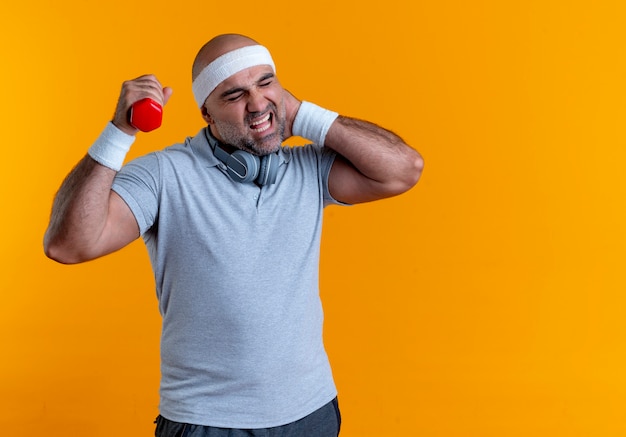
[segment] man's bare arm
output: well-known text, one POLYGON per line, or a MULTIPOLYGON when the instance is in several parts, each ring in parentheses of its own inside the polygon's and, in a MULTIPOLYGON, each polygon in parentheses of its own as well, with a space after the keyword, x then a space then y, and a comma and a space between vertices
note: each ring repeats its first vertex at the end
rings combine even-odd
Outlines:
POLYGON ((331 125, 325 140, 325 146, 333 149, 339 154, 331 170, 329 177, 329 189, 334 198, 340 201, 352 204, 371 201, 397 195, 407 191, 417 183, 421 175, 423 167, 423 160, 420 154, 408 145, 397 135, 372 123, 343 116, 339 116, 331 125))
POLYGON ((65 179, 54 200, 49 226, 44 237, 44 251, 48 257, 62 263, 77 263, 93 259, 107 254, 119 249, 139 237, 139 228, 134 216, 126 204, 111 188, 116 171, 99 164, 90 157, 86 155, 65 179))
POLYGON ((48 257, 62 263, 76 263, 90 260, 107 254, 119 249, 139 237, 139 228, 135 218, 127 204, 111 188, 117 170, 124 158, 125 152, 120 155, 116 149, 117 144, 125 143, 129 148, 137 129, 130 125, 127 118, 128 110, 133 103, 145 97, 149 97, 162 104, 166 103, 172 92, 170 88, 163 88, 154 76, 148 75, 124 83, 118 103, 112 125, 108 125, 97 143, 103 154, 95 153, 93 145, 89 152, 67 176, 56 195, 53 205, 50 222, 44 237, 44 251, 48 257), (107 164, 110 149, 117 154, 114 165, 107 164), (98 162, 93 156, 98 155, 98 162))

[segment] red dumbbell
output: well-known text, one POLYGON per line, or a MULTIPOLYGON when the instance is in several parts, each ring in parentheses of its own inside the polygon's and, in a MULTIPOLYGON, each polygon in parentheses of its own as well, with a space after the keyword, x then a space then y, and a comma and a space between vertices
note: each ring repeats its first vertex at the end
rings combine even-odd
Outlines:
POLYGON ((131 108, 129 116, 130 124, 136 128, 144 132, 149 132, 161 126, 162 120, 162 106, 151 98, 145 98, 134 103, 131 108))

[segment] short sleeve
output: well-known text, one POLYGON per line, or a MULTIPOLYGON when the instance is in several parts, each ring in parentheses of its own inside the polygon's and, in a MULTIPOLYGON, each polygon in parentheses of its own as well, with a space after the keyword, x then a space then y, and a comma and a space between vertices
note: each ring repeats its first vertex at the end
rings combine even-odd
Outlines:
POLYGON ((113 182, 112 189, 115 192, 126 202, 134 215, 139 225, 141 235, 151 228, 157 219, 158 211, 158 200, 161 187, 160 180, 160 173, 158 156, 154 153, 135 159, 124 166, 116 176, 113 182))
POLYGON ((338 201, 332 196, 329 190, 329 179, 330 171, 335 161, 337 154, 334 150, 326 147, 320 147, 321 152, 320 173, 323 191, 324 201, 324 206, 333 205, 342 205, 347 206, 349 204, 338 201))

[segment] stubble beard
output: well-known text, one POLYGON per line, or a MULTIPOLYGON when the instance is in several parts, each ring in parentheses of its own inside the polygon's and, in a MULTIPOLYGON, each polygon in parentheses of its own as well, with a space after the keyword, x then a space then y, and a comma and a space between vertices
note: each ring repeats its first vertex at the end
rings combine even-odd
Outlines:
MULTIPOLYGON (((248 132, 242 132, 240 128, 229 123, 223 123, 215 119, 214 125, 223 142, 230 145, 258 156, 264 156, 278 151, 284 139, 286 122, 285 117, 286 113, 284 107, 280 113, 274 105, 268 109, 272 112, 272 122, 275 126, 274 132, 258 140, 251 137, 248 132)), ((258 116, 258 114, 249 114, 246 118, 244 126, 250 126, 251 120, 258 116)))

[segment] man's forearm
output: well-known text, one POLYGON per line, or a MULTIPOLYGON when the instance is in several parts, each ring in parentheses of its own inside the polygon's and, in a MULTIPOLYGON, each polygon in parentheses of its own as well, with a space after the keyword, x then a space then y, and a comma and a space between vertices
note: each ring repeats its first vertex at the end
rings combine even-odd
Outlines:
POLYGON ((408 145, 398 136, 392 132, 369 122, 343 116, 339 116, 331 126, 326 137, 325 146, 330 147, 343 157, 363 175, 379 185, 382 190, 389 190, 389 195, 398 194, 407 190, 416 184, 420 177, 423 165, 423 161, 420 154, 408 145))

